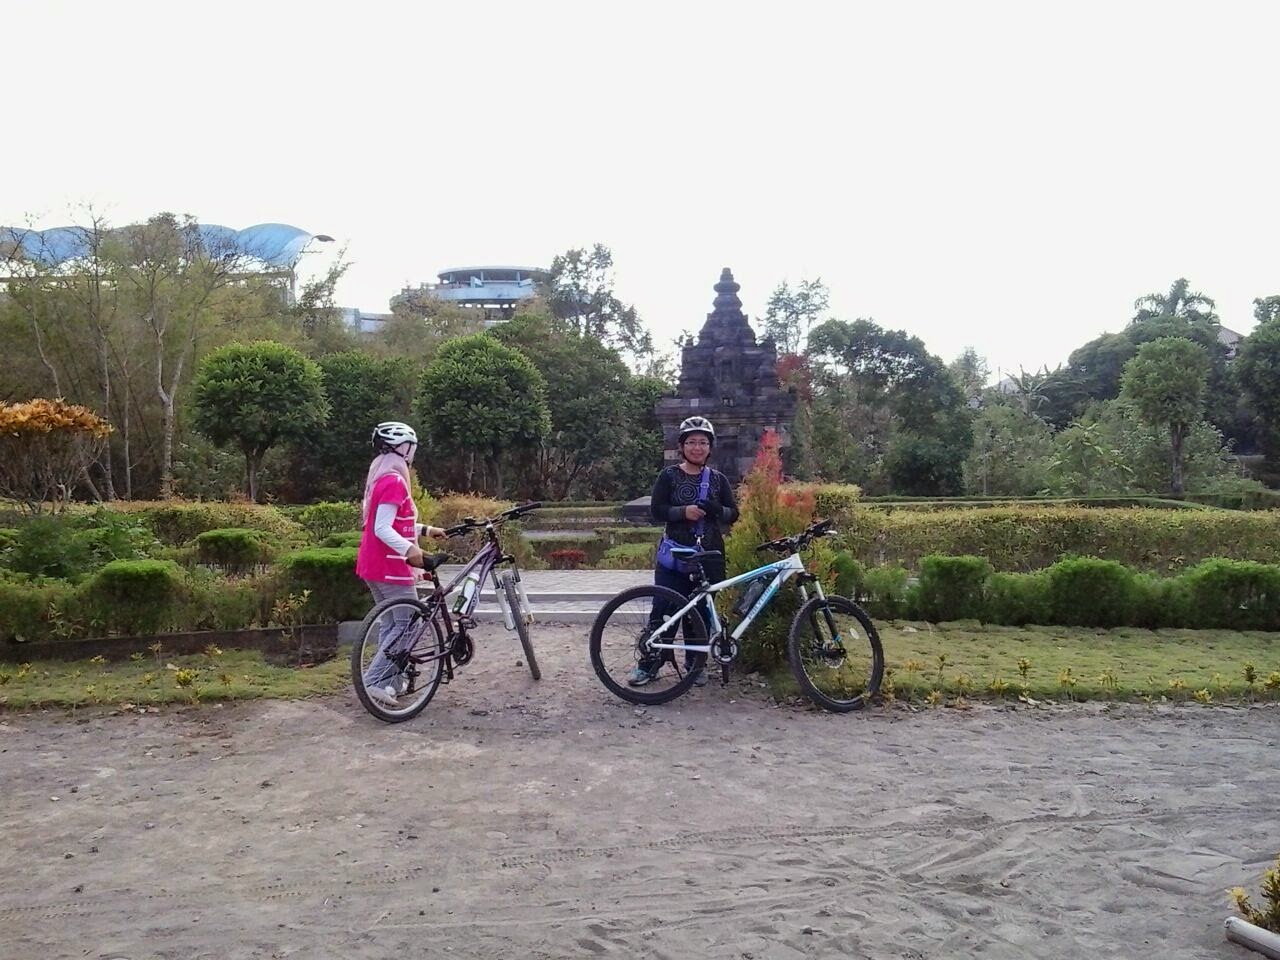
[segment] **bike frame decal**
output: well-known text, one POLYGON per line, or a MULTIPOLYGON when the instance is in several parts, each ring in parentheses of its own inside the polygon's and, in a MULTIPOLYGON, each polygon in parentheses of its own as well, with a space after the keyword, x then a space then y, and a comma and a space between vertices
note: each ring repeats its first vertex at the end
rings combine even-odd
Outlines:
POLYGON ((786 558, 709 586, 700 590, 682 607, 670 616, 646 638, 649 648, 656 650, 667 649, 706 653, 710 652, 710 641, 704 645, 663 643, 659 638, 673 620, 681 619, 706 599, 713 635, 721 632, 721 624, 713 602, 708 600, 714 594, 772 572, 773 578, 752 609, 730 636, 735 642, 748 630, 758 615, 766 608, 783 584, 793 576, 805 570, 802 559, 797 553, 786 558))

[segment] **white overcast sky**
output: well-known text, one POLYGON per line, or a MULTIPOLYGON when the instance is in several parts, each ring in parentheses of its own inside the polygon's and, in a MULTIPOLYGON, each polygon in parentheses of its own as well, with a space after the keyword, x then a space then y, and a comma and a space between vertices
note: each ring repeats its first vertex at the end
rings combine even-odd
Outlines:
POLYGON ((702 324, 721 266, 732 266, 753 317, 779 280, 821 277, 831 288, 833 313, 910 331, 947 360, 970 344, 1004 370, 1058 363, 1086 339, 1126 324, 1135 298, 1183 276, 1217 300, 1224 325, 1247 333, 1254 297, 1280 293, 1280 2, 847 2, 443 3, 39 2, 8 4, 3 19, 6 96, 0 224, 64 225, 74 209, 90 202, 121 224, 166 209, 237 228, 275 220, 340 238, 354 263, 339 293, 342 304, 381 312, 391 294, 448 266, 487 263, 545 264, 563 249, 603 241, 615 251, 618 289, 663 341, 702 324))

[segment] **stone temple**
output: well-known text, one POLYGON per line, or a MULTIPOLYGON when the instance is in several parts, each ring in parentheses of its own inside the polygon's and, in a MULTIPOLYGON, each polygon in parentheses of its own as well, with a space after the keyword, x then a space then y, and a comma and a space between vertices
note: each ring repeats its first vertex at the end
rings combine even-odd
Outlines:
POLYGON ((770 337, 758 341, 743 311, 738 294, 740 287, 727 266, 714 287, 716 298, 696 341, 683 347, 681 370, 676 397, 661 400, 654 409, 663 427, 667 463, 677 462, 678 424, 691 415, 707 417, 715 427, 716 438, 712 464, 737 485, 755 460, 761 438, 767 428, 777 431, 782 447, 788 447, 795 400, 781 389, 776 372, 777 348, 770 337))

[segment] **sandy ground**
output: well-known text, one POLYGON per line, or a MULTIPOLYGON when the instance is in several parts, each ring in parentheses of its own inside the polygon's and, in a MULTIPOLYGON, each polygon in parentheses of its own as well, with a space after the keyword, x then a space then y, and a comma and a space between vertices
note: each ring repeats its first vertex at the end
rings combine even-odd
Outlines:
POLYGON ((693 691, 677 704, 642 711, 609 697, 589 670, 581 627, 541 628, 535 636, 545 675, 537 685, 519 664, 514 636, 492 629, 481 637, 477 657, 415 722, 387 727, 363 713, 353 696, 170 711, 154 715, 0 715, 0 958, 25 958, 493 957, 988 958, 1252 957, 1222 938, 1226 887, 1256 883, 1280 846, 1279 711, 1274 709, 1090 707, 876 710, 844 717, 772 704, 749 681, 693 691))

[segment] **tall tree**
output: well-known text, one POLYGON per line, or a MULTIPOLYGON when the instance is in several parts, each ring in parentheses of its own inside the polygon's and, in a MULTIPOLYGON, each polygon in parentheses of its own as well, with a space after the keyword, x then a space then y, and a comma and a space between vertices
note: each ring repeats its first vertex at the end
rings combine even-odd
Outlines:
POLYGON ((616 295, 614 288, 612 251, 606 246, 597 242, 591 249, 579 248, 569 250, 553 259, 543 291, 554 317, 569 324, 579 337, 597 339, 639 357, 649 354, 653 348, 651 336, 642 325, 635 307, 621 301, 616 295))
POLYGON ((974 442, 972 450, 964 465, 965 484, 968 491, 984 495, 1033 495, 1049 486, 1049 465, 1052 453, 1052 432, 1043 421, 1015 406, 1003 404, 989 404, 976 415, 973 425, 974 442))
POLYGON ((1126 364, 1122 382, 1122 396, 1131 402, 1141 418, 1150 425, 1168 427, 1171 457, 1170 488, 1173 496, 1181 496, 1184 491, 1183 463, 1185 442, 1192 425, 1202 418, 1206 385, 1212 366, 1203 348, 1187 339, 1172 337, 1148 342, 1140 347, 1136 356, 1126 364))
POLYGON ((965 349, 948 367, 953 379, 970 406, 976 406, 985 391, 991 372, 989 364, 971 345, 965 349))
POLYGON ((194 428, 219 446, 236 445, 245 456, 248 497, 255 502, 259 496, 258 474, 265 453, 279 443, 302 442, 322 429, 329 410, 320 367, 292 348, 268 340, 246 344, 232 343, 209 354, 199 365, 192 396, 194 428))
POLYGON ((382 421, 407 419, 411 408, 418 372, 409 358, 378 358, 359 351, 345 351, 320 356, 317 361, 322 373, 325 393, 330 409, 323 428, 308 436, 291 451, 289 470, 292 499, 303 501, 319 499, 349 499, 359 495, 370 456, 370 433, 373 426, 382 421))
POLYGON ((1139 323, 1151 320, 1177 318, 1193 323, 1219 323, 1215 312, 1216 305, 1213 299, 1199 292, 1189 290, 1189 281, 1185 278, 1179 278, 1171 286, 1167 293, 1151 293, 1137 299, 1134 304, 1136 311, 1134 322, 1139 323))
POLYGON ((1280 294, 1254 299, 1254 316, 1256 321, 1261 324, 1280 319, 1280 294))
POLYGON ((616 351, 593 339, 576 337, 550 318, 522 314, 490 331, 494 338, 527 356, 550 386, 547 397, 551 429, 530 464, 538 484, 531 494, 567 500, 571 488, 593 468, 604 464, 609 454, 623 444, 630 373, 616 351))
POLYGON ((784 279, 774 290, 768 298, 764 320, 765 335, 774 338, 780 353, 798 353, 812 327, 829 308, 829 291, 820 277, 813 280, 802 279, 794 291, 784 279))
POLYGON ((255 271, 248 256, 236 249, 231 240, 206 239, 193 218, 165 214, 120 230, 122 260, 117 276, 130 305, 152 337, 152 386, 161 408, 160 497, 167 500, 172 494, 174 437, 177 430, 177 400, 211 325, 211 307, 217 292, 255 271))
POLYGON ((467 487, 476 489, 475 457, 479 457, 489 480, 490 491, 499 497, 504 494, 503 455, 528 456, 537 450, 550 428, 546 381, 525 355, 487 335, 472 335, 445 343, 424 370, 417 390, 415 410, 430 455, 443 461, 461 462, 467 487))
MULTIPOLYGON (((960 390, 942 360, 928 353, 921 340, 902 331, 886 330, 868 319, 849 322, 829 320, 810 331, 808 343, 815 392, 852 409, 881 410, 892 415, 892 435, 886 444, 884 465, 892 483, 900 492, 937 493, 958 492, 962 482, 962 465, 972 441, 969 413, 960 390)), ((815 400, 814 411, 821 408, 815 400)))
POLYGON ((1242 343, 1234 365, 1236 378, 1261 424, 1261 432, 1269 466, 1273 469, 1280 464, 1280 316, 1260 323, 1242 343))

